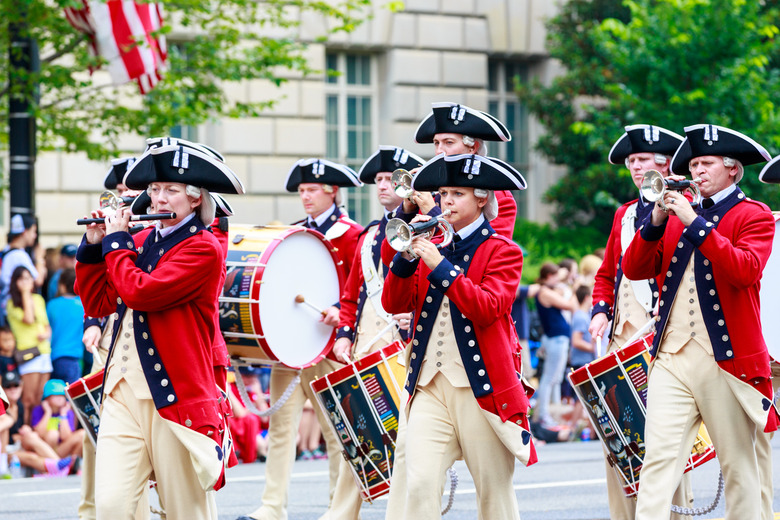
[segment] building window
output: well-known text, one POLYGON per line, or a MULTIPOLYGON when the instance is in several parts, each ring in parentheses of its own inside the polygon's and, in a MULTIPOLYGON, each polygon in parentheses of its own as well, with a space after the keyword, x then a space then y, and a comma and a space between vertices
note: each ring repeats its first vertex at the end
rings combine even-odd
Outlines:
MULTIPOLYGON (((177 66, 183 67, 188 71, 191 67, 190 63, 191 59, 187 42, 177 42, 169 43, 169 62, 178 64, 177 66)), ((180 123, 171 127, 169 131, 170 137, 180 138, 194 142, 198 142, 198 132, 196 126, 180 123)))
MULTIPOLYGON (((374 61, 370 55, 330 52, 325 56, 328 72, 326 76, 326 131, 327 157, 331 160, 347 165, 357 171, 365 159, 373 152, 373 128, 375 124, 374 109, 376 73, 374 61)), ((372 191, 370 185, 362 188, 347 188, 344 198, 350 217, 361 223, 366 223, 371 220, 372 210, 372 191)))
MULTIPOLYGON (((528 79, 528 64, 522 62, 490 59, 488 65, 488 82, 489 100, 488 111, 504 123, 512 136, 512 140, 507 143, 488 143, 488 154, 499 158, 509 163, 517 169, 527 177, 529 162, 528 112, 525 106, 521 104, 515 92, 515 82, 525 83, 528 79)), ((515 192, 518 203, 518 218, 528 218, 527 209, 528 205, 524 203, 525 191, 515 192)))

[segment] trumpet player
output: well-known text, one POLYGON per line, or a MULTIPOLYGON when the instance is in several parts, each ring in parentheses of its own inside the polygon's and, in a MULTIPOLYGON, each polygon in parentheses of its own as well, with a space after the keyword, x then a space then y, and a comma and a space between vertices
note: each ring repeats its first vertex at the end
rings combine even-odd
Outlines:
MULTIPOLYGON (((631 242, 642 221, 653 210, 653 203, 642 197, 641 188, 646 171, 657 170, 664 178, 669 175, 672 156, 682 142, 683 137, 662 127, 646 124, 638 124, 625 127, 625 131, 615 143, 609 153, 608 159, 611 164, 624 164, 629 171, 632 181, 640 192, 638 198, 624 204, 616 211, 611 231, 605 249, 605 258, 598 271, 594 281, 592 318, 589 329, 592 338, 608 338, 606 353, 610 353, 626 345, 627 341, 648 323, 653 317, 658 295, 658 286, 655 279, 631 280, 624 276, 621 263, 624 252, 631 242)), ((611 454, 605 452, 606 478, 610 518, 614 520, 634 520, 637 499, 625 495, 620 477, 607 461, 611 454)), ((689 507, 693 500, 689 474, 685 474, 675 494, 674 504, 689 507)))
MULTIPOLYGON (((476 485, 480 518, 520 518, 512 482, 515 458, 528 465, 537 461, 527 417, 528 399, 520 377, 519 346, 510 313, 522 271, 522 251, 510 240, 496 233, 490 223, 498 213, 491 190, 525 189, 525 179, 510 166, 497 160, 473 155, 438 156, 420 169, 412 186, 419 191, 439 190, 442 208, 451 212, 446 218, 456 233, 451 245, 440 249, 422 233, 412 240, 412 257, 408 251, 394 255, 382 295, 382 305, 389 313, 413 312, 415 317, 410 366, 405 387, 410 396, 404 411, 407 417, 406 458, 414 463, 406 464, 405 511, 396 517, 411 520, 440 518, 440 500, 445 472, 459 457, 465 459, 476 485)), ((419 214, 416 221, 430 218, 419 214)))
POLYGON ((744 173, 744 166, 765 162, 771 158, 762 146, 739 132, 710 123, 685 127, 685 138, 671 161, 671 171, 679 174, 687 170, 698 182, 703 201, 695 210, 683 194, 669 189, 663 196, 664 211, 658 201, 624 254, 622 266, 629 279, 657 277, 662 280, 654 341, 650 354, 654 358, 648 380, 645 459, 641 468, 636 520, 667 518, 675 487, 680 480, 690 449, 702 421, 706 424, 721 465, 725 486, 726 520, 761 518, 761 497, 758 465, 754 446, 758 433, 776 431, 779 417, 772 403, 769 356, 761 329, 759 291, 762 272, 770 254, 775 230, 774 218, 765 204, 747 198, 737 185, 744 173))
MULTIPOLYGON (((430 143, 434 145, 435 155, 443 154, 447 155, 470 154, 487 155, 486 141, 507 142, 511 140, 511 135, 505 125, 492 115, 463 105, 451 102, 432 103, 432 111, 422 120, 415 133, 415 143, 430 143)), ((509 190, 498 190, 494 192, 498 206, 498 214, 491 224, 495 231, 511 239, 514 231, 517 208, 516 203, 509 190)), ((419 207, 421 213, 433 215, 438 213, 430 213, 435 203, 432 196, 426 192, 415 191, 410 199, 404 201, 404 210, 407 214, 416 212, 415 206, 419 207)))

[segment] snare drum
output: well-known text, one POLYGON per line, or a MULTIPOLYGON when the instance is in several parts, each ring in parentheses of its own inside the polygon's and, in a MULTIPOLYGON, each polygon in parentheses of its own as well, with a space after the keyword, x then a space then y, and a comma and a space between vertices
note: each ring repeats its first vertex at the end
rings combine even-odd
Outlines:
POLYGON ((343 447, 343 454, 349 463, 363 500, 370 502, 389 491, 399 414, 404 403, 401 403, 402 388, 406 373, 398 357, 404 350, 404 345, 398 340, 381 349, 310 383, 312 389, 323 412, 343 447))
MULTIPOLYGON (((652 333, 637 341, 610 353, 572 372, 568 376, 574 389, 584 406, 595 431, 606 447, 608 461, 623 483, 623 489, 626 496, 633 496, 638 492, 639 476, 645 452, 644 434, 646 413, 648 364, 650 360, 648 350, 652 345, 653 337, 652 333)), ((715 457, 715 451, 706 429, 702 424, 685 469, 685 473, 715 457)))
POLYGON ((281 363, 292 368, 305 368, 315 364, 327 355, 335 338, 336 330, 323 324, 318 309, 324 310, 338 301, 344 278, 343 267, 330 243, 319 232, 298 226, 274 226, 256 227, 230 224, 229 246, 226 264, 227 272, 220 303, 220 326, 230 355, 254 363, 281 363))
POLYGON ((104 369, 100 370, 77 380, 67 386, 65 390, 66 396, 76 414, 78 419, 95 447, 96 444, 100 421, 100 406, 103 383, 104 369))

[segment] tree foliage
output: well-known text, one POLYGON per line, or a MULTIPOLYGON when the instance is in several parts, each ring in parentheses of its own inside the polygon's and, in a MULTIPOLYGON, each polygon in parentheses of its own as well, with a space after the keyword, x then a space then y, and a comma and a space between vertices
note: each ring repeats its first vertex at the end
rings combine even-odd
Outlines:
MULTIPOLYGON (((570 0, 561 6, 560 14, 548 22, 548 51, 565 66, 566 72, 546 86, 537 81, 519 87, 519 95, 547 128, 536 147, 552 161, 569 167, 566 177, 546 193, 548 200, 556 203, 559 221, 568 224, 590 224, 607 233, 617 202, 637 197, 627 169, 607 163, 608 152, 627 124, 652 123, 682 134, 685 126, 702 123, 717 124, 743 132, 765 146, 774 156, 780 149, 780 43, 778 24, 780 11, 776 0, 570 0)), ((760 165, 748 167, 741 188, 749 195, 780 209, 780 189, 757 182, 760 165)))
MULTIPOLYGON (((176 125, 198 125, 212 118, 257 116, 274 100, 246 102, 230 98, 226 93, 230 84, 255 79, 264 79, 281 86, 287 76, 313 73, 305 57, 306 43, 298 37, 302 19, 316 17, 324 21, 322 39, 333 33, 353 30, 369 13, 370 0, 163 0, 169 51, 169 67, 162 80, 148 96, 141 96, 135 83, 121 86, 95 82, 88 71, 101 65, 101 61, 90 56, 86 36, 71 27, 63 14, 63 7, 82 5, 78 0, 0 0, 0 48, 9 49, 9 26, 26 14, 26 31, 40 46, 40 70, 32 73, 17 69, 9 71, 9 52, 0 52, 0 121, 8 121, 8 94, 20 94, 31 100, 38 125, 37 147, 86 152, 92 158, 105 158, 115 153, 118 139, 122 135, 165 135, 176 125)), ((0 148, 8 145, 7 123, 0 130, 0 148)))

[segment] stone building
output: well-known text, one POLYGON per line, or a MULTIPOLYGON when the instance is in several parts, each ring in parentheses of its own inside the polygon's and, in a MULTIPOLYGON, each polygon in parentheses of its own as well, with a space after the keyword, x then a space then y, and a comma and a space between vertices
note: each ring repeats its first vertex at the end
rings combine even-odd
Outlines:
MULTIPOLYGON (((208 144, 218 149, 245 183, 248 195, 228 198, 236 211, 235 223, 263 224, 276 220, 286 224, 304 216, 297 196, 283 192, 285 173, 299 157, 324 157, 358 167, 381 143, 405 147, 427 159, 433 155, 433 146, 414 144, 413 135, 420 120, 430 112, 432 101, 456 101, 494 114, 506 124, 514 137, 510 143, 489 144, 487 153, 511 162, 527 178, 529 189, 518 194, 518 217, 548 222, 552 209, 541 202, 542 193, 563 174, 532 150, 541 129, 513 94, 513 78, 539 77, 545 82, 555 75, 558 65, 545 53, 545 19, 555 14, 555 3, 548 0, 405 0, 405 11, 393 13, 382 8, 385 0, 374 0, 373 17, 352 33, 333 36, 325 43, 315 42, 313 36, 324 33, 324 20, 314 17, 302 19, 301 38, 311 41, 306 53, 314 70, 336 69, 341 75, 295 76, 278 88, 260 80, 231 86, 228 94, 242 101, 278 99, 276 106, 258 118, 226 119, 193 128, 176 129, 180 136, 208 144)), ((39 154, 36 166, 36 211, 40 218, 41 241, 45 247, 78 241, 82 232, 74 221, 96 206, 107 164, 90 161, 83 155, 48 152, 39 154)), ((348 190, 347 204, 352 217, 364 224, 381 212, 370 187, 348 190)), ((125 143, 129 156, 143 149, 144 142, 135 138, 125 143)), ((168 40, 175 45, 175 31, 168 40)))

